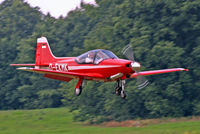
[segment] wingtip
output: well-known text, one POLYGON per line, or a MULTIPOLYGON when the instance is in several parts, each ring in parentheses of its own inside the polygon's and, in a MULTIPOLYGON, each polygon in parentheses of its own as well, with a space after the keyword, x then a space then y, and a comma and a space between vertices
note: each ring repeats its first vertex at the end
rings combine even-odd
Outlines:
POLYGON ((184 71, 189 71, 189 69, 184 69, 184 71))
POLYGON ((16 66, 16 64, 10 64, 10 66, 16 66))
POLYGON ((189 69, 181 68, 179 68, 181 72, 182 71, 189 71, 189 69))

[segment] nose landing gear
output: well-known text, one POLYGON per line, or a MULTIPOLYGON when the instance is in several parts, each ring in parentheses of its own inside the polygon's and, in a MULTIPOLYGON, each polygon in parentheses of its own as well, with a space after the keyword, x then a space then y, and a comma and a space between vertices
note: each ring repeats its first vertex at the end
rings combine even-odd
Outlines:
POLYGON ((118 80, 117 82, 118 84, 116 88, 115 89, 116 96, 117 94, 119 97, 119 94, 121 98, 124 99, 126 98, 126 94, 124 90, 125 86, 125 80, 118 80))

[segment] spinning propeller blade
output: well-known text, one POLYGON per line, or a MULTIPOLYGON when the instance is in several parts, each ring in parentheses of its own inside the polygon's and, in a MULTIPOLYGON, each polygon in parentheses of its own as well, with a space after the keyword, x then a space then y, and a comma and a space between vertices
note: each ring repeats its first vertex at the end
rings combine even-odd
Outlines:
POLYGON ((122 51, 122 54, 126 56, 127 58, 128 59, 132 61, 134 61, 134 56, 132 48, 130 44, 129 44, 125 46, 122 51))
POLYGON ((137 80, 138 89, 141 89, 145 87, 149 84, 149 81, 143 76, 139 75, 137 78, 136 76, 137 80))
POLYGON ((141 89, 145 87, 150 83, 148 81, 144 76, 140 75, 139 69, 140 71, 140 64, 134 60, 134 55, 133 50, 130 44, 129 44, 123 48, 122 53, 122 54, 126 56, 127 58, 128 59, 134 62, 131 64, 131 65, 133 69, 138 75, 136 78, 137 80, 138 89, 141 89))

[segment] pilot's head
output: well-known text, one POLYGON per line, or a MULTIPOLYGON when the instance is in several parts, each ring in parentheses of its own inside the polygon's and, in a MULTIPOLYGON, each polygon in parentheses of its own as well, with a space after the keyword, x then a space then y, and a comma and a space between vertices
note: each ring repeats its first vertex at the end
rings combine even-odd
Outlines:
POLYGON ((94 52, 89 52, 88 55, 89 58, 94 58, 94 52))

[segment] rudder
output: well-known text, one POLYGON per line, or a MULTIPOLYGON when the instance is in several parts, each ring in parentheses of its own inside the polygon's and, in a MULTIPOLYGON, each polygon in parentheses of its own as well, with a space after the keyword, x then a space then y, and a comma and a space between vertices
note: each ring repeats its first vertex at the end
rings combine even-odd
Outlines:
POLYGON ((37 45, 35 59, 35 65, 38 66, 45 66, 50 65, 48 64, 57 61, 55 60, 56 58, 52 53, 46 37, 40 37, 42 38, 38 38, 37 41, 37 45))

